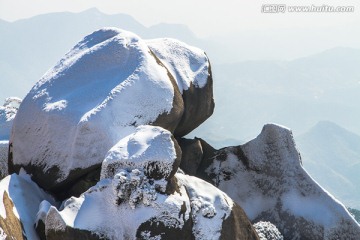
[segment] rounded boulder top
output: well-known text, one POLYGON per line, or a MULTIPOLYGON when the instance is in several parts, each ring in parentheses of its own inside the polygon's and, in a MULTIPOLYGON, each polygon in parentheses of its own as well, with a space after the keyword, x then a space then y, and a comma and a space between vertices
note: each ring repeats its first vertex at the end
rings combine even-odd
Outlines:
POLYGON ((35 84, 22 103, 13 124, 13 129, 10 141, 11 147, 10 172, 19 172, 22 167, 32 175, 33 180, 46 190, 55 191, 60 188, 64 189, 95 168, 99 168, 108 150, 121 139, 133 132, 137 126, 149 124, 160 126, 173 133, 180 121, 184 110, 183 100, 176 82, 169 71, 151 51, 144 40, 132 33, 114 28, 105 28, 94 32, 83 39, 35 84))

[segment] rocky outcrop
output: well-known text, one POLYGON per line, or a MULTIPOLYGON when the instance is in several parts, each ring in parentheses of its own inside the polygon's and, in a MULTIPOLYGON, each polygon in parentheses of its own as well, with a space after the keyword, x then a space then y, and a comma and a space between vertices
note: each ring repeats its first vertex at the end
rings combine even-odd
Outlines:
POLYGON ((255 139, 243 145, 221 149, 216 152, 211 164, 204 171, 213 184, 225 192, 244 209, 251 221, 255 222, 262 221, 268 221, 275 224, 285 239, 336 239, 341 235, 343 239, 356 239, 360 234, 360 228, 341 203, 336 200, 317 184, 306 172, 302 167, 300 155, 297 150, 290 130, 280 126, 269 124, 264 126, 260 135, 255 139))
MULTIPOLYGON (((150 181, 138 189, 129 190, 130 194, 118 202, 119 194, 118 187, 125 186, 127 181, 123 181, 121 186, 117 178, 101 180, 98 184, 87 191, 79 198, 71 198, 65 202, 62 210, 58 210, 47 203, 43 202, 38 215, 38 225, 43 224, 43 229, 38 229, 39 232, 44 232, 45 239, 57 239, 58 235, 65 239, 73 239, 77 236, 84 236, 84 239, 174 239, 258 239, 257 235, 245 214, 227 195, 205 181, 178 172, 175 176, 178 180, 179 184, 178 190, 169 195, 162 193, 155 188, 151 194, 148 190, 151 185, 150 181), (147 194, 146 200, 143 198, 135 203, 134 196, 138 196, 140 190, 147 194), (152 193, 157 196, 149 197, 152 193)), ((138 181, 142 174, 130 172, 129 183, 138 181)))
POLYGON ((39 205, 44 200, 56 206, 57 205, 53 198, 38 187, 35 183, 31 181, 30 176, 26 175, 21 175, 11 174, 0 181, 0 196, 1 202, 0 207, 0 239, 7 239, 39 239, 34 227, 36 221, 36 217, 39 205), (6 236, 2 238, 2 236, 6 236))
POLYGON ((52 69, 48 71, 32 89, 21 104, 18 115, 15 120, 10 144, 12 145, 8 171, 17 173, 23 167, 41 187, 54 193, 62 193, 57 196, 64 199, 69 188, 76 197, 97 181, 98 177, 93 181, 83 181, 88 176, 98 176, 101 164, 107 151, 122 138, 132 132, 137 126, 150 124, 165 128, 177 136, 181 136, 191 131, 211 115, 213 110, 212 81, 209 61, 204 52, 175 40, 161 39, 145 41, 134 34, 119 29, 110 28, 97 31, 84 38, 52 69))
POLYGON ((241 236, 245 239, 257 239, 256 233, 246 215, 239 206, 232 201, 226 194, 210 184, 198 178, 185 175, 180 172, 176 174, 181 158, 181 151, 176 141, 170 132, 162 128, 153 126, 138 126, 134 132, 120 140, 107 154, 101 168, 101 178, 97 185, 91 188, 78 198, 72 197, 64 202, 63 206, 59 210, 46 201, 42 202, 39 209, 37 223, 37 230, 42 239, 56 239, 60 236, 65 239, 74 239, 80 236, 86 239, 154 239, 232 239, 228 236, 241 236))
POLYGON ((210 63, 205 53, 201 50, 174 39, 168 39, 160 39, 148 40, 147 43, 152 52, 161 60, 174 77, 176 81, 183 98, 184 104, 184 113, 181 120, 174 133, 177 137, 181 137, 189 133, 211 116, 214 110, 213 89, 213 83, 210 63))
POLYGON ((21 102, 21 99, 15 97, 11 97, 6 99, 5 98, 5 102, 2 107, 1 105, 0 108, 0 180, 6 176, 8 175, 8 155, 9 141, 10 133, 13 121, 17 112, 19 106, 21 102))
POLYGON ((182 138, 212 115, 214 105, 212 91, 212 80, 209 60, 203 51, 172 39, 158 39, 145 41, 134 34, 117 29, 107 28, 95 32, 84 38, 52 69, 48 71, 26 96, 14 120, 9 147, 9 171, 19 173, 5 177, 0 183, 0 238, 35 239, 204 239, 282 239, 282 235, 287 239, 356 239, 360 234, 360 227, 341 204, 336 201, 310 178, 304 170, 290 130, 273 124, 264 126, 262 133, 255 139, 244 145, 216 150, 200 138, 190 139, 182 138), (64 202, 56 202, 52 196, 64 202))
POLYGON ((6 98, 4 103, 3 106, 0 106, 0 141, 5 140, 9 140, 10 136, 10 133, 13 122, 14 119, 20 104, 21 104, 22 99, 15 97, 8 97, 10 98, 6 98))

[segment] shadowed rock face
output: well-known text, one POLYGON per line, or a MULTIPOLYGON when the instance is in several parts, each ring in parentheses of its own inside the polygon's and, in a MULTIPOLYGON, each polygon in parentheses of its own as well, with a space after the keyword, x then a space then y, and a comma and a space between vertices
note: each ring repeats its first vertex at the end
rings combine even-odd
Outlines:
POLYGON ((176 137, 177 136, 184 136, 188 134, 203 123, 207 119, 213 114, 214 109, 215 105, 213 97, 213 83, 210 65, 209 66, 209 76, 206 84, 204 88, 199 88, 191 84, 189 89, 184 91, 182 95, 184 102, 184 113, 180 122, 174 133, 176 137))
POLYGON ((211 182, 225 192, 244 209, 251 221, 255 222, 262 221, 268 221, 275 224, 285 239, 336 239, 340 232, 344 233, 343 237, 347 239, 356 239, 356 236, 360 236, 360 227, 351 217, 343 205, 334 199, 315 182, 311 178, 301 166, 301 159, 290 130, 273 124, 269 124, 264 126, 260 135, 255 139, 241 146, 224 148, 216 151, 211 159, 211 163, 203 172, 211 182))
POLYGON ((160 39, 148 40, 147 43, 152 52, 159 58, 175 78, 184 102, 184 112, 180 122, 173 134, 177 137, 182 137, 186 135, 196 128, 212 115, 215 106, 213 96, 213 82, 210 63, 208 58, 202 50, 192 47, 175 39, 161 38, 160 39))

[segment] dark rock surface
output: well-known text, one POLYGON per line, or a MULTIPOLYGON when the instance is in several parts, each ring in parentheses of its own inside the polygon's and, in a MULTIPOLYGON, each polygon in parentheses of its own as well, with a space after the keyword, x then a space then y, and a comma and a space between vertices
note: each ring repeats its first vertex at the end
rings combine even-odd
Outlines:
POLYGON ((205 53, 200 49, 193 47, 174 39, 165 38, 161 39, 148 40, 147 43, 152 52, 159 58, 175 78, 184 102, 184 112, 180 122, 173 134, 177 137, 182 137, 186 135, 196 128, 213 114, 215 104, 213 97, 213 82, 210 62, 205 53))

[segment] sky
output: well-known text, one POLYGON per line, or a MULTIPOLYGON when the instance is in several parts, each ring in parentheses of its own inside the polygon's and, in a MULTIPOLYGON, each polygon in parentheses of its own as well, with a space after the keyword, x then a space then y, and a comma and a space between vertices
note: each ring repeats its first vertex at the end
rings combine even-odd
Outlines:
POLYGON ((257 0, 253 1, 243 0, 185 0, 179 1, 157 0, 133 0, 129 1, 119 0, 18 0, 0 0, 0 18, 9 21, 25 18, 45 13, 66 11, 75 12, 79 12, 94 7, 105 13, 111 14, 118 13, 125 13, 132 16, 145 26, 150 26, 161 22, 186 24, 195 34, 201 37, 206 37, 248 30, 296 28, 337 27, 360 24, 360 1, 348 0, 344 1, 334 0, 328 1, 310 0, 293 0, 289 1, 279 0, 257 0), (262 13, 261 9, 264 4, 274 4, 272 3, 291 5, 309 6, 313 5, 318 6, 324 5, 337 6, 355 6, 355 11, 351 13, 292 13, 288 12, 280 13, 262 13))

